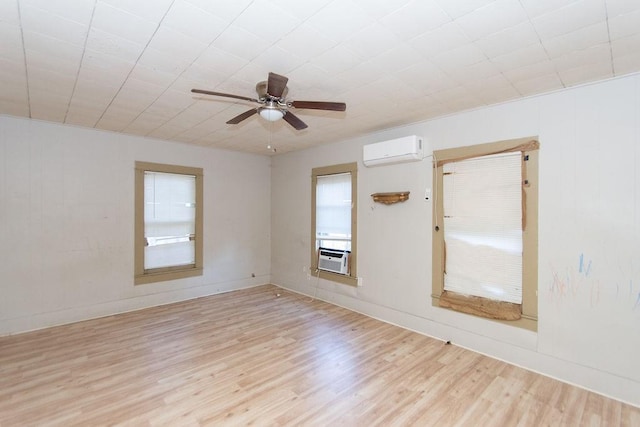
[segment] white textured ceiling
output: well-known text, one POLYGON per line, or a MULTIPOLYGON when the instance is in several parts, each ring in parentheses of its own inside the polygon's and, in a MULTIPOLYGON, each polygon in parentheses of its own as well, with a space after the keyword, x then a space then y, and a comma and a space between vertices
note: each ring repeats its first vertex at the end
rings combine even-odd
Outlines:
POLYGON ((265 154, 269 143, 282 153, 471 108, 640 71, 640 0, 178 0, 0 0, 0 113, 195 144, 265 154), (233 99, 192 95, 189 89, 200 88, 255 98, 254 84, 265 79, 270 71, 290 77, 288 100, 346 102, 347 112, 294 110, 310 128, 297 132, 284 121, 268 122, 256 115, 235 126, 224 122, 255 105, 233 99))

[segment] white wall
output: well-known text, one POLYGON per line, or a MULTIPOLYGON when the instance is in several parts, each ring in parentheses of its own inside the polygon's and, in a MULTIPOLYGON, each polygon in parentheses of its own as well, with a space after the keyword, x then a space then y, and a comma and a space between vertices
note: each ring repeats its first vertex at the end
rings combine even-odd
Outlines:
POLYGON ((275 284, 323 299, 510 362, 640 406, 640 262, 640 74, 621 78, 388 130, 347 141, 274 157, 272 171, 272 280, 275 284), (434 149, 440 149, 538 135, 540 142, 539 265, 539 327, 537 333, 431 306, 431 203, 423 200, 424 190, 432 186, 431 160, 366 169, 361 162, 361 145, 411 134, 425 136, 434 149), (358 161, 358 271, 364 286, 355 288, 309 277, 310 177, 312 167, 358 161), (409 201, 389 206, 372 203, 370 194, 377 192, 411 190, 409 201))
POLYGON ((0 116, 0 335, 4 335, 236 289, 270 283, 270 158, 74 127, 0 116), (133 286, 134 166, 136 160, 200 167, 204 168, 204 274, 199 277, 137 286, 133 286))

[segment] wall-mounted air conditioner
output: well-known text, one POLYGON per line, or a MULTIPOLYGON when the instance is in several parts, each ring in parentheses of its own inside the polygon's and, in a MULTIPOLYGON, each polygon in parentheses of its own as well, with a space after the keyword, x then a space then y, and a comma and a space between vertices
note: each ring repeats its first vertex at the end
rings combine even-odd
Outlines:
POLYGON ((348 274, 349 268, 349 257, 350 251, 329 249, 320 247, 319 250, 318 269, 341 274, 348 274))
POLYGON ((369 144, 363 146, 363 162, 365 166, 372 166, 413 161, 419 161, 423 159, 423 154, 425 149, 422 137, 414 135, 410 136, 369 144))

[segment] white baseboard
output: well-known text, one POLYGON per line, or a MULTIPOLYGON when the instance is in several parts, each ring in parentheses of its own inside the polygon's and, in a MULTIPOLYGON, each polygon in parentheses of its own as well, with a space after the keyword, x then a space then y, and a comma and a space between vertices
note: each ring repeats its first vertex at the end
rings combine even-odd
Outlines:
POLYGON ((445 341, 449 341, 453 344, 484 355, 593 392, 640 408, 640 383, 614 374, 578 364, 517 345, 513 345, 448 325, 358 299, 351 296, 333 292, 320 288, 310 293, 273 283, 282 289, 318 299, 412 331, 445 341))
POLYGON ((66 324, 82 321, 164 305, 196 298, 264 285, 255 281, 261 278, 250 280, 244 280, 206 285, 192 287, 151 294, 141 295, 125 299, 101 303, 88 306, 75 307, 61 310, 5 319, 0 320, 0 336, 13 335, 66 324))

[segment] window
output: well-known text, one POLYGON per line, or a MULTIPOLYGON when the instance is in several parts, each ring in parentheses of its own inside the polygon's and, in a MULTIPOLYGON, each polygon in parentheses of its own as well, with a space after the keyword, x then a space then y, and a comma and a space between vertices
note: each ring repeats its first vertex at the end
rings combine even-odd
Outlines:
POLYGON ((311 266, 312 271, 316 271, 320 277, 338 282, 355 286, 357 285, 357 244, 357 163, 351 163, 326 167, 314 168, 312 172, 312 183, 311 266), (349 251, 349 265, 345 274, 323 270, 318 270, 319 248, 349 251))
POLYGON ((141 284, 202 275, 202 180, 203 174, 201 168, 197 168, 142 162, 136 162, 135 193, 135 284, 141 284))
POLYGON ((434 197, 433 268, 432 296, 434 305, 502 321, 533 330, 537 328, 537 184, 538 141, 527 138, 434 152, 434 184, 436 193, 434 197))

